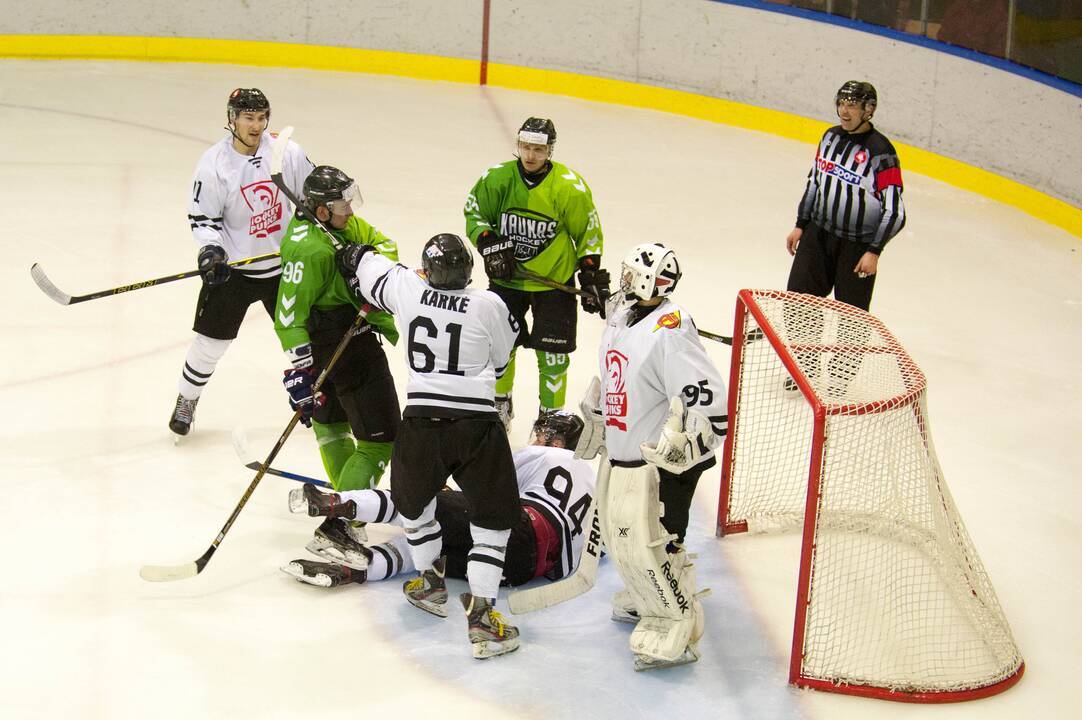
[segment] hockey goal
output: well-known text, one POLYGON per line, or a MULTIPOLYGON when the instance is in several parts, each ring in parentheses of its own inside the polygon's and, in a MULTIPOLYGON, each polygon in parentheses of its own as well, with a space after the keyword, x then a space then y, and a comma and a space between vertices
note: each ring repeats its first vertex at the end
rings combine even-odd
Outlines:
POLYGON ((803 687, 910 702, 946 702, 973 699, 1001 692, 1020 679, 1025 667, 991 583, 948 490, 934 450, 927 417, 925 376, 886 327, 871 314, 833 300, 791 292, 744 290, 738 296, 730 381, 730 426, 724 449, 717 533, 803 531, 789 682, 803 687))

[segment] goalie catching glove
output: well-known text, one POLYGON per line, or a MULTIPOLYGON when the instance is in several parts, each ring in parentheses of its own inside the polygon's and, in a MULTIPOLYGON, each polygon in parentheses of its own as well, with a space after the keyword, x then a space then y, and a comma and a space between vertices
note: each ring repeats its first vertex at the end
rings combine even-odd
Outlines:
POLYGON ((717 448, 720 442, 709 420, 697 410, 686 410, 680 397, 675 395, 670 402, 670 412, 656 444, 642 443, 640 447, 644 459, 648 462, 675 474, 680 474, 701 462, 703 458, 717 448))
POLYGON ((300 414, 300 421, 307 427, 311 427, 313 413, 324 404, 326 397, 322 392, 314 394, 315 375, 310 343, 290 349, 287 353, 293 365, 291 369, 284 371, 283 383, 288 394, 291 409, 300 414))

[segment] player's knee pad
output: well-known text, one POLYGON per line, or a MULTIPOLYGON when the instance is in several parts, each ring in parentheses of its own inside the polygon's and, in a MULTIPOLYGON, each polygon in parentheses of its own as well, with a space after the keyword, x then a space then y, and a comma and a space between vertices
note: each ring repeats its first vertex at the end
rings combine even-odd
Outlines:
POLYGON ((208 365, 212 367, 218 362, 225 353, 232 341, 213 338, 197 333, 189 350, 188 360, 189 365, 193 359, 201 365, 208 365))
POLYGON ((663 508, 658 498, 659 479, 656 467, 646 464, 637 468, 612 467, 607 492, 602 504, 601 523, 605 543, 641 618, 631 639, 631 647, 634 652, 665 660, 674 660, 701 636, 703 624, 702 608, 696 599, 696 587, 693 567, 683 550, 671 555, 665 549, 674 536, 666 532, 660 522, 663 508))

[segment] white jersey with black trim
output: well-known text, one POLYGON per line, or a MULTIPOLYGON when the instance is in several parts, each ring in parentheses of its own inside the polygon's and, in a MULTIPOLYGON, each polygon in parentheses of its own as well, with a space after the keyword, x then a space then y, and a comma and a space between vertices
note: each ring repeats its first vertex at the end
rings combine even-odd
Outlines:
MULTIPOLYGON (((199 248, 212 243, 223 247, 230 261, 276 252, 280 249, 281 240, 293 213, 293 206, 271 179, 270 163, 275 135, 264 131, 254 157, 239 153, 233 148, 233 135, 227 135, 203 153, 196 167, 190 190, 188 216, 194 238, 199 248)), ((283 160, 283 179, 298 198, 302 197, 303 183, 314 167, 299 145, 289 140, 283 160)), ((239 268, 240 272, 253 277, 273 277, 281 273, 281 263, 277 257, 239 268)))
POLYGON ((395 315, 406 339, 406 355, 409 372, 404 417, 465 417, 487 415, 495 416, 495 381, 506 369, 518 331, 517 323, 496 293, 481 289, 441 290, 431 288, 419 270, 411 270, 374 252, 364 255, 356 270, 361 293, 374 305, 395 315))
MULTIPOLYGON (((722 437, 728 429, 726 385, 703 347, 691 315, 677 303, 667 299, 643 316, 643 309, 628 308, 616 311, 608 319, 600 347, 599 362, 602 381, 601 407, 605 422, 605 443, 610 461, 643 462, 640 443, 656 443, 668 414, 670 398, 679 394, 687 408, 699 411, 711 421, 715 433, 722 437)), ((699 464, 713 458, 712 451, 701 457, 699 464)))
POLYGON ((579 562, 585 537, 590 530, 584 526, 596 486, 596 476, 592 466, 583 460, 575 458, 572 450, 552 447, 531 445, 514 452, 513 456, 520 497, 542 513, 550 522, 561 538, 560 558, 547 576, 551 580, 559 579, 571 573, 579 562))

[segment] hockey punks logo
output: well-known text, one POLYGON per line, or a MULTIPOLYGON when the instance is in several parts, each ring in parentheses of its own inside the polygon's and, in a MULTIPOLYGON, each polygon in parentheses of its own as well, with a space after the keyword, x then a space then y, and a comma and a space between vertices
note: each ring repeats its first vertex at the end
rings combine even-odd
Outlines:
POLYGON ((628 410, 625 382, 628 360, 626 356, 615 350, 609 350, 606 354, 606 383, 605 404, 606 426, 612 426, 626 433, 627 425, 621 418, 626 418, 628 410))
POLYGON ((260 181, 241 188, 241 194, 252 212, 249 235, 259 238, 265 238, 269 235, 281 230, 283 210, 282 204, 279 200, 279 189, 271 181, 260 181))
POLYGON ((681 318, 679 311, 668 313, 658 318, 657 323, 651 332, 656 332, 660 329, 664 328, 669 329, 678 329, 681 324, 681 318))

